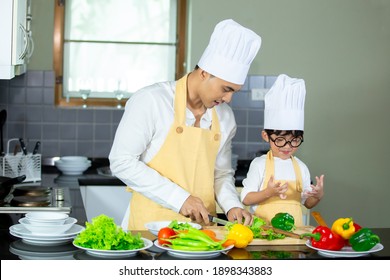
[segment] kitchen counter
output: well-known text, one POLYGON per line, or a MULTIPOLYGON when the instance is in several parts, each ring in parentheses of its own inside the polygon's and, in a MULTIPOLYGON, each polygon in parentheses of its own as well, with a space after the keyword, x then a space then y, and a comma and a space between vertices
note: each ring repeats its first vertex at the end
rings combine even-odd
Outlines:
MULTIPOLYGON (((53 246, 43 246, 26 244, 20 239, 13 236, 9 233, 9 227, 17 223, 19 218, 23 216, 23 213, 0 213, 0 256, 1 260, 12 259, 75 259, 79 260, 88 259, 101 259, 94 256, 88 255, 85 251, 75 248, 71 243, 53 246)), ((70 216, 75 217, 78 221, 77 223, 84 226, 87 220, 80 193, 80 185, 84 184, 89 185, 124 185, 118 179, 111 177, 97 174, 96 169, 98 167, 105 166, 106 162, 95 162, 89 170, 82 175, 78 176, 62 176, 55 167, 44 167, 42 171, 42 185, 54 188, 60 187, 69 189, 73 194, 70 201, 72 206, 70 216)), ((222 254, 214 259, 224 260, 245 259, 323 259, 324 257, 320 255, 316 251, 309 248, 303 244, 297 245, 261 245, 249 246, 244 249, 240 249, 234 248, 226 254, 222 254)), ((372 230, 380 236, 384 249, 363 257, 359 257, 359 259, 390 259, 390 228, 376 228, 372 230)), ((134 257, 128 259, 157 260, 175 259, 176 258, 159 249, 154 246, 149 249, 141 252, 134 257)), ((141 235, 150 240, 154 241, 156 237, 147 231, 140 231, 141 235)))
MULTIPOLYGON (((34 259, 48 260, 55 259, 82 260, 100 260, 105 258, 89 255, 84 251, 76 248, 71 243, 53 246, 43 246, 26 244, 18 238, 14 237, 8 233, 8 228, 2 228, 0 231, 1 244, 0 249, 0 254, 1 260, 34 259)), ((304 245, 278 245, 262 246, 259 245, 255 246, 249 246, 244 249, 233 248, 228 253, 212 258, 212 260, 227 260, 244 259, 248 260, 275 259, 297 259, 295 260, 326 259, 315 251, 304 245)), ((381 244, 384 246, 383 250, 369 255, 352 259, 363 259, 367 260, 382 259, 390 259, 390 228, 376 228, 372 230, 381 237, 381 244)), ((123 257, 119 259, 138 260, 174 260, 179 258, 170 255, 166 252, 154 246, 149 249, 139 252, 136 256, 130 257, 123 257)), ((133 233, 140 232, 143 237, 153 241, 157 238, 148 231, 134 231, 133 233)), ((335 258, 338 259, 349 259, 347 258, 335 258)))

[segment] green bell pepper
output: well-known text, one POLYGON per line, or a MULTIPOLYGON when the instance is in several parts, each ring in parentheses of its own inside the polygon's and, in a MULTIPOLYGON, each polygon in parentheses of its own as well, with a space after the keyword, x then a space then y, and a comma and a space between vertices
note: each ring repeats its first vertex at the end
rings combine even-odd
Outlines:
POLYGON ((296 229, 295 225, 295 221, 293 216, 291 214, 287 213, 278 213, 271 219, 271 223, 274 228, 276 228, 287 231, 291 231, 296 229))
POLYGON ((380 240, 379 236, 374 234, 370 229, 366 228, 363 228, 353 234, 349 240, 349 242, 351 246, 354 251, 367 251, 371 249, 377 244, 381 241, 380 240))

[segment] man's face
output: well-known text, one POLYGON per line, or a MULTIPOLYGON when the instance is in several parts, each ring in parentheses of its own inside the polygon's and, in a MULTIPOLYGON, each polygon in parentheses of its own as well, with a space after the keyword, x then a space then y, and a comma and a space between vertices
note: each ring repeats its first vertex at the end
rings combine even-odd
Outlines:
POLYGON ((202 82, 199 89, 199 96, 203 103, 206 108, 212 108, 222 103, 228 103, 231 101, 233 93, 237 92, 241 89, 241 85, 234 84, 223 80, 209 74, 209 73, 205 72, 205 78, 202 82))

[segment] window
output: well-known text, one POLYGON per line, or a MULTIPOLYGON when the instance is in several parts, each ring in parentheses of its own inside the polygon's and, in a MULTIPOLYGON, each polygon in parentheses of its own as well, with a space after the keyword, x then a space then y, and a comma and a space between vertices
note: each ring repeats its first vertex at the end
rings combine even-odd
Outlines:
POLYGON ((54 68, 56 75, 56 86, 55 90, 57 106, 123 106, 126 100, 135 91, 147 85, 160 81, 177 79, 185 74, 185 64, 186 0, 96 0, 92 1, 84 0, 57 0, 55 7, 54 45, 54 68))

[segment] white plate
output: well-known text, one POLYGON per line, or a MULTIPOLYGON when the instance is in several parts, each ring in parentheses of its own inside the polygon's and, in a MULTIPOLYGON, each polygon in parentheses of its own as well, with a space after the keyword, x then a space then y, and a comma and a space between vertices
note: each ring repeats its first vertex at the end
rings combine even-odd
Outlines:
POLYGON ((77 224, 73 224, 73 226, 67 231, 63 233, 59 234, 44 235, 40 234, 34 234, 29 231, 21 224, 15 224, 9 228, 11 234, 15 234, 20 235, 17 237, 39 240, 56 240, 67 239, 68 237, 72 237, 76 235, 86 228, 82 226, 77 224))
POLYGON ((144 242, 144 247, 138 249, 130 250, 103 250, 87 248, 77 245, 73 242, 73 245, 78 248, 81 249, 85 250, 88 254, 99 257, 111 258, 115 258, 128 257, 135 256, 139 251, 149 249, 153 244, 151 240, 145 238, 141 238, 144 242))
MULTIPOLYGON (((150 232, 156 236, 157 236, 160 229, 164 227, 166 227, 173 221, 157 221, 155 222, 151 222, 147 223, 144 225, 150 232)), ((182 223, 187 223, 193 227, 197 229, 201 229, 201 225, 195 223, 189 222, 180 221, 177 223, 181 224, 182 223)))
POLYGON ((190 251, 176 250, 159 244, 158 240, 155 240, 154 243, 155 246, 161 249, 166 250, 169 255, 179 258, 190 259, 208 259, 218 257, 222 253, 226 252, 230 250, 235 246, 231 245, 221 250, 209 251, 190 251))
POLYGON ((336 251, 320 249, 312 246, 310 240, 308 240, 305 245, 312 249, 317 250, 319 254, 326 257, 335 258, 351 258, 365 256, 371 253, 377 252, 382 250, 385 247, 380 243, 376 244, 371 250, 365 251, 355 251, 351 248, 353 247, 347 246, 343 247, 340 251, 336 251))
POLYGON ((45 236, 49 236, 61 234, 66 232, 71 229, 73 225, 77 222, 77 219, 73 218, 74 217, 70 217, 68 218, 67 218, 64 224, 55 225, 47 224, 46 225, 42 224, 37 225, 33 223, 30 222, 27 218, 23 218, 19 219, 19 223, 23 225, 30 232, 35 235, 45 236))
POLYGON ((40 239, 25 237, 22 236, 10 231, 10 234, 14 236, 22 239, 22 242, 30 245, 49 246, 66 244, 73 240, 76 236, 77 235, 72 236, 55 239, 40 239))
POLYGON ((43 259, 41 260, 62 259, 74 259, 73 256, 75 252, 81 251, 77 248, 75 248, 69 241, 67 245, 51 246, 40 246, 32 245, 27 243, 22 240, 18 240, 11 243, 9 249, 10 252, 18 256, 23 260, 36 260, 43 259))

